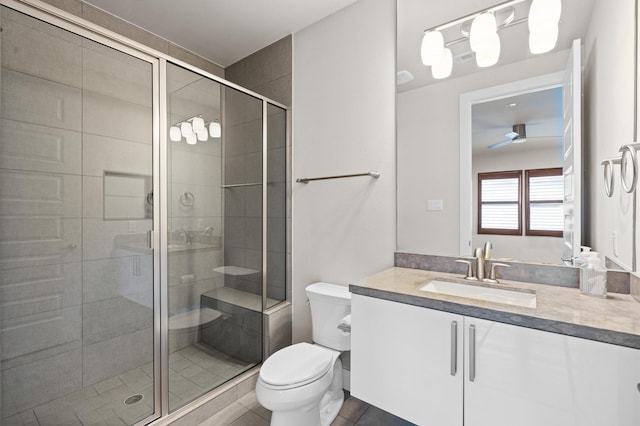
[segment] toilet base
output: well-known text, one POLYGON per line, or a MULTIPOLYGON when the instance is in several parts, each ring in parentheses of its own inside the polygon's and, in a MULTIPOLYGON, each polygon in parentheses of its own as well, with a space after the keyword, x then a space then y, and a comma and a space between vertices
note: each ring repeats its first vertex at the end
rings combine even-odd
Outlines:
MULTIPOLYGON (((277 409, 273 409, 270 426, 329 426, 337 416, 344 402, 344 392, 342 388, 342 364, 339 358, 334 363, 334 367, 331 382, 327 390, 317 398, 306 401, 290 410, 277 409)), ((258 387, 257 390, 259 394, 263 390, 258 387)), ((257 399, 260 401, 260 395, 257 399)))
POLYGON ((338 358, 334 365, 334 380, 332 380, 331 386, 323 396, 320 405, 320 426, 329 426, 337 416, 344 403, 344 393, 342 383, 342 363, 338 358))

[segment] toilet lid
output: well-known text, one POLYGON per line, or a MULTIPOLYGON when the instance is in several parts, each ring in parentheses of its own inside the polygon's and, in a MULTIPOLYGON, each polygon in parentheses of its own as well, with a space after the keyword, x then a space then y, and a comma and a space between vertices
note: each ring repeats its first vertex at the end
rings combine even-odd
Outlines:
POLYGON ((275 386, 289 386, 297 384, 300 385, 310 382, 319 377, 323 376, 333 365, 333 355, 331 351, 318 346, 305 343, 299 343, 280 350, 269 357, 263 365, 260 371, 260 379, 267 384, 275 386))

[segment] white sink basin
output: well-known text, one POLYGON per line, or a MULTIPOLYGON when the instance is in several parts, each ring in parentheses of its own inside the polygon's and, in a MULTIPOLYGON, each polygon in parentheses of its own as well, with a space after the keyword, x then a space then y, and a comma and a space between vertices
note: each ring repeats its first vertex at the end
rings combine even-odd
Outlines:
POLYGON ((479 284, 463 284, 452 282, 436 280, 432 280, 419 288, 419 290, 428 292, 468 298, 510 305, 532 308, 536 308, 536 294, 523 291, 511 290, 484 286, 479 284))

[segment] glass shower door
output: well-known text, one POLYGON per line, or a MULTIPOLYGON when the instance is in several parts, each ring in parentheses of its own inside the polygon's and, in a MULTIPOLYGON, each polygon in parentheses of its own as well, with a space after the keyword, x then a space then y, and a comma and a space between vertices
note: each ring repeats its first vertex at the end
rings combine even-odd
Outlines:
POLYGON ((154 415, 154 253, 147 243, 147 232, 153 228, 155 210, 153 200, 153 60, 127 54, 2 6, 0 170, 0 418, 2 424, 74 425, 79 424, 133 424, 154 415))
POLYGON ((168 320, 169 381, 169 410, 174 411, 262 361, 262 101, 174 64, 167 64, 167 88, 169 135, 168 148, 168 320))

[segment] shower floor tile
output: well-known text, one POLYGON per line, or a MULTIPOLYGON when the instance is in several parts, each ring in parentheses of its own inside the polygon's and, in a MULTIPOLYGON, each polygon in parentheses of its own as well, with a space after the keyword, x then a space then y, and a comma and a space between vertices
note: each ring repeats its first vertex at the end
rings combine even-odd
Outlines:
MULTIPOLYGON (((9 417, 2 419, 1 424, 5 426, 18 426, 101 425, 116 426, 133 424, 153 413, 153 363, 149 363, 62 397, 9 417), (144 397, 135 404, 128 405, 123 402, 131 396, 140 394, 144 397)), ((243 363, 223 353, 197 344, 180 350, 170 355, 169 368, 170 411, 173 411, 250 368, 255 364, 243 363)))

